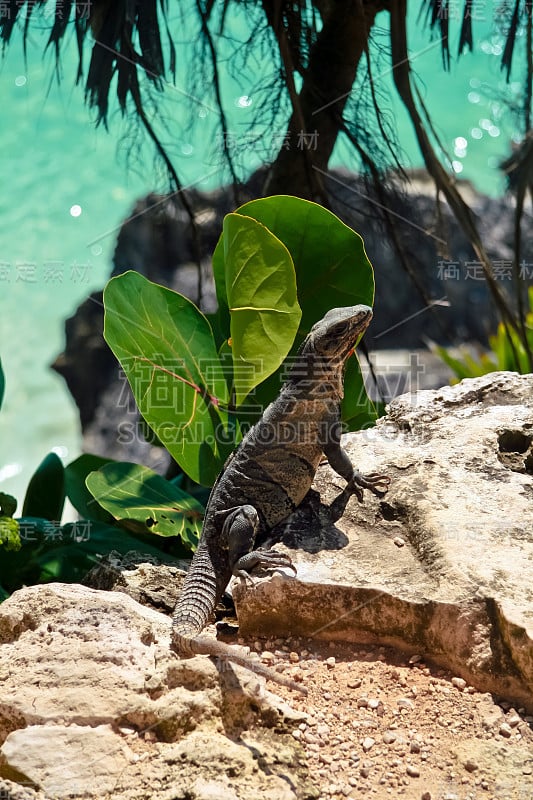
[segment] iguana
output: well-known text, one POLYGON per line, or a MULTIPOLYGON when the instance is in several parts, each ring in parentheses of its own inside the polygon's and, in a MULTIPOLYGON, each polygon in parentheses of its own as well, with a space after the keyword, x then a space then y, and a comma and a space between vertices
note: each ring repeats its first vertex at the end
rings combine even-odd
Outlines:
POLYGON ((239 648, 199 635, 207 623, 233 575, 245 577, 255 565, 265 568, 293 568, 289 557, 273 550, 254 549, 256 540, 264 539, 273 528, 292 514, 309 491, 320 461, 324 454, 334 470, 347 481, 340 507, 342 512, 349 496, 355 493, 360 502, 365 488, 381 497, 388 489, 389 477, 375 473, 363 477, 353 466, 341 444, 341 423, 340 410, 345 362, 372 319, 372 309, 363 305, 332 309, 313 326, 298 351, 278 398, 268 406, 257 424, 250 429, 224 466, 210 494, 200 539, 173 615, 173 647, 179 655, 208 654, 240 663, 278 682, 300 689, 293 681, 255 662, 239 648))

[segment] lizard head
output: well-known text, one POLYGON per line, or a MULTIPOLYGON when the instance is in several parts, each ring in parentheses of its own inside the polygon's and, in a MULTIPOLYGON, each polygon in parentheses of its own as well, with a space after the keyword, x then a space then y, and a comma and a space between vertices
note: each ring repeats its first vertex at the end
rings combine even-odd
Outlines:
POLYGON ((371 308, 365 305, 354 306, 330 309, 326 315, 311 328, 308 338, 313 349, 316 354, 330 361, 345 361, 351 353, 359 338, 364 332, 372 319, 373 313, 371 308))

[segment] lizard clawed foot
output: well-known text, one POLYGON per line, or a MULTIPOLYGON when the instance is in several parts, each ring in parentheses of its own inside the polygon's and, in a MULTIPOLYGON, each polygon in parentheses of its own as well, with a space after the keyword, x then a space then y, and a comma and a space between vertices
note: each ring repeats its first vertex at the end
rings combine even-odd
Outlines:
POLYGON ((379 473, 371 473, 367 475, 363 475, 355 471, 350 486, 350 487, 356 495, 359 502, 363 502, 363 490, 367 489, 378 497, 383 497, 389 489, 390 483, 390 478, 386 475, 379 473))
POLYGON ((295 575, 297 571, 289 556, 274 550, 255 550, 244 555, 234 564, 233 571, 233 575, 246 580, 249 579, 254 582, 249 573, 253 570, 257 569, 266 571, 271 570, 288 568, 293 570, 295 575))

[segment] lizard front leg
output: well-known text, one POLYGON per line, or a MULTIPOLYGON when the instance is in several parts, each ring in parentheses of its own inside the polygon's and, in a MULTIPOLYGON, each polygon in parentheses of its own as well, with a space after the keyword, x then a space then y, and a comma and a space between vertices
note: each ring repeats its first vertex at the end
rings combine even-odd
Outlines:
POLYGON ((246 504, 219 512, 214 517, 218 521, 223 518, 220 540, 220 546, 228 551, 228 559, 229 565, 232 570, 242 557, 250 553, 253 549, 259 524, 259 516, 256 509, 252 505, 246 504))
POLYGON ((259 517, 255 508, 250 505, 244 505, 224 512, 224 522, 222 527, 221 544, 228 549, 228 560, 233 575, 242 578, 247 579, 251 570, 259 567, 263 569, 288 568, 296 570, 289 556, 276 551, 263 549, 253 550, 257 531, 259 524, 259 517))
POLYGON ((343 493, 348 492, 356 494, 360 503, 363 499, 363 490, 367 489, 379 497, 383 497, 389 488, 390 478, 384 474, 376 473, 371 473, 365 476, 355 469, 341 443, 342 426, 339 411, 331 421, 328 428, 328 438, 324 446, 324 452, 332 468, 347 481, 347 486, 343 493))

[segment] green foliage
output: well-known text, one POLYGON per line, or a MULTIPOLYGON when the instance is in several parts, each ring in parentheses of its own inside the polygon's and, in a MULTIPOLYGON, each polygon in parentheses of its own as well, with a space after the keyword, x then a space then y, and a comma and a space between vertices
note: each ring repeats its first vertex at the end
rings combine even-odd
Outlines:
MULTIPOLYGON (((0 561, 0 595, 6 596, 22 586, 53 581, 70 582, 80 582, 91 568, 99 563, 104 555, 113 550, 123 554, 135 549, 160 559, 163 551, 154 545, 152 536, 134 535, 120 528, 88 520, 82 520, 61 525, 42 519, 24 518, 17 519, 22 547, 18 552, 3 552, 0 561)), ((186 555, 186 551, 182 550, 173 554, 182 557, 186 555)))
MULTIPOLYGON (((347 226, 332 213, 320 205, 295 197, 282 195, 251 201, 238 208, 235 214, 253 218, 264 226, 284 244, 292 258, 297 287, 298 300, 302 311, 300 326, 289 352, 293 354, 314 323, 325 315, 331 308, 359 304, 373 305, 374 291, 373 269, 367 257, 361 236, 347 226)), ((348 361, 345 378, 345 396, 343 404, 343 420, 348 430, 356 430, 374 423, 377 416, 375 409, 367 395, 356 355, 348 361)), ((213 268, 219 305, 218 328, 226 337, 230 337, 227 320, 226 262, 223 256, 226 246, 224 230, 213 255, 213 268)), ((254 422, 259 415, 258 409, 266 406, 277 394, 281 385, 280 370, 257 387, 247 406, 243 408, 249 422, 254 422)))
POLYGON ((15 551, 19 550, 21 546, 18 522, 10 516, 0 516, 0 546, 4 548, 7 551, 15 551))
POLYGON ((240 406, 251 390, 271 374, 280 366, 295 338, 301 317, 301 311, 297 300, 295 271, 291 256, 284 244, 264 226, 252 218, 233 213, 225 217, 222 235, 214 255, 218 277, 217 290, 223 304, 225 319, 230 318, 229 340, 231 344, 233 360, 233 383, 236 405, 240 406))
MULTIPOLYGON (((499 323, 496 333, 489 337, 490 353, 480 353, 476 359, 465 347, 459 349, 459 356, 452 355, 449 349, 432 343, 430 347, 451 369, 456 374, 451 383, 456 383, 465 378, 477 377, 495 371, 514 371, 524 375, 531 371, 527 353, 517 334, 511 329, 506 330, 504 323, 499 323)), ((529 308, 525 318, 527 340, 531 351, 533 351, 533 286, 528 290, 529 308)))
POLYGON ((213 482, 228 452, 221 448, 219 431, 227 430, 228 389, 222 370, 212 368, 219 360, 211 328, 206 318, 191 301, 179 294, 149 281, 136 272, 129 271, 110 280, 104 291, 105 318, 104 337, 124 369, 142 415, 159 439, 188 475, 197 482, 209 485, 213 482))
POLYGON ((12 517, 16 509, 17 503, 16 499, 10 495, 5 493, 0 493, 0 547, 7 551, 15 551, 19 550, 21 546, 18 522, 12 517))
POLYGON ((113 521, 113 517, 109 512, 102 508, 86 486, 87 476, 110 462, 110 460, 93 454, 83 454, 65 467, 65 481, 66 493, 71 503, 81 517, 98 522, 110 525, 113 521))
POLYGON ((52 452, 45 457, 30 480, 26 493, 22 512, 23 516, 41 517, 47 520, 56 521, 61 519, 65 498, 64 475, 64 467, 58 456, 52 452))
MULTIPOLYGON (((159 558, 168 554, 183 558, 195 543, 203 507, 171 483, 138 465, 120 465, 97 456, 83 455, 65 467, 54 453, 50 453, 42 462, 30 480, 24 502, 22 516, 14 519, 18 500, 7 493, 0 493, 0 602, 21 586, 40 582, 55 581, 71 582, 80 581, 101 558, 112 550, 124 553, 135 549, 159 558), (88 474, 98 475, 97 470, 113 468, 124 475, 126 470, 143 472, 147 476, 141 487, 142 492, 157 478, 161 496, 171 498, 174 504, 170 510, 175 514, 179 502, 183 510, 175 524, 179 535, 163 548, 155 546, 150 526, 139 524, 135 532, 127 532, 117 525, 113 516, 95 500, 85 484, 88 474), (84 518, 64 524, 60 523, 65 495, 84 518), (184 520, 186 509, 190 509, 191 518, 184 520)), ((156 512, 161 513, 163 506, 162 501, 156 512)), ((128 517, 124 512, 117 517, 128 517)))
MULTIPOLYGON (((373 272, 360 237, 328 211, 315 204, 293 197, 280 196, 253 201, 227 216, 212 260, 220 310, 207 318, 190 300, 131 271, 109 280, 104 293, 105 316, 104 336, 123 368, 153 442, 165 446, 184 472, 171 482, 145 467, 84 454, 65 467, 53 452, 46 456, 29 482, 21 518, 15 519, 16 499, 0 494, 0 598, 25 583, 53 580, 76 581, 105 553, 135 549, 161 556, 162 552, 182 556, 197 545, 205 506, 193 495, 206 494, 200 485, 211 486, 227 458, 242 436, 242 430, 253 422, 279 390, 284 359, 294 352, 313 324, 332 307, 373 303, 373 272), (81 516, 78 522, 61 524, 65 495, 81 516)), ((365 390, 356 357, 347 362, 343 419, 350 430, 365 426, 377 416, 365 390)), ((4 377, 0 367, 0 403, 4 392, 4 377)))
POLYGON ((134 531, 149 532, 165 537, 179 535, 183 542, 194 548, 198 542, 204 511, 203 506, 191 496, 146 467, 126 462, 120 463, 110 462, 88 476, 86 480, 87 485, 94 498, 124 527, 129 527, 134 531))
MULTIPOLYGON (((289 353, 293 353, 312 325, 332 307, 373 302, 374 286, 373 273, 360 236, 319 205, 295 197, 279 196, 250 202, 225 218, 223 231, 212 258, 219 309, 209 321, 189 300, 130 271, 110 280, 104 292, 105 317, 104 336, 124 369, 143 418, 191 480, 207 486, 212 485, 225 460, 241 438, 241 428, 252 423, 262 407, 274 398, 279 388, 282 362, 289 353)), ((347 371, 345 411, 351 429, 374 420, 376 415, 365 393, 358 363, 354 357, 347 371)))
MULTIPOLYGON (((331 308, 354 305, 360 303, 372 306, 374 297, 374 280, 372 267, 366 255, 362 238, 331 212, 319 205, 296 197, 282 195, 251 201, 240 207, 236 213, 254 218, 263 225, 283 243, 292 257, 298 290, 298 298, 302 311, 302 318, 298 342, 305 337, 314 323, 325 315, 331 308)), ((220 246, 219 241, 214 257, 215 278, 217 285, 217 296, 220 302, 219 286, 223 285, 215 267, 216 253, 220 246)), ((224 232, 220 240, 224 242, 224 232)))
POLYGON ((0 492, 0 515, 3 516, 12 517, 16 511, 17 501, 14 497, 6 493, 0 492))

